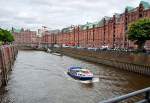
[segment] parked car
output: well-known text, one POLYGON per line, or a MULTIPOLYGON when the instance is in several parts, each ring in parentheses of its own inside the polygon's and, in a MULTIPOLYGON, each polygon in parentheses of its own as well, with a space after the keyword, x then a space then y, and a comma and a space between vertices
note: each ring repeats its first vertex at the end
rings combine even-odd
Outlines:
POLYGON ((54 47, 59 48, 60 46, 56 44, 55 43, 54 47))
POLYGON ((85 49, 85 47, 78 46, 75 48, 80 49, 85 49))
POLYGON ((95 51, 99 49, 97 48, 87 47, 89 48, 86 49, 91 50, 95 51))
POLYGON ((108 48, 108 46, 103 46, 102 45, 101 50, 107 50, 108 48))

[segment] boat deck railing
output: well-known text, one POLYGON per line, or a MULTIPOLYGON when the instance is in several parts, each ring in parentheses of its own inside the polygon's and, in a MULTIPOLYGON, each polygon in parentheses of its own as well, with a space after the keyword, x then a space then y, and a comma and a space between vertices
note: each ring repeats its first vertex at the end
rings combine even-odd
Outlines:
POLYGON ((150 87, 143 89, 127 94, 121 96, 106 100, 99 102, 100 103, 117 103, 122 102, 126 100, 126 101, 136 96, 143 95, 144 93, 144 98, 141 100, 135 103, 150 103, 150 87))

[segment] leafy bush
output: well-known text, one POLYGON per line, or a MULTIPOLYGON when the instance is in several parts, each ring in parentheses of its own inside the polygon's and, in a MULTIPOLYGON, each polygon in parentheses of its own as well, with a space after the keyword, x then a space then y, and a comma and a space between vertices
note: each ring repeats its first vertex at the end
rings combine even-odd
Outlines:
POLYGON ((14 38, 11 32, 8 31, 1 28, 0 29, 0 42, 3 43, 10 43, 14 41, 14 38))
POLYGON ((144 48, 144 47, 146 40, 150 40, 150 18, 142 18, 144 19, 140 19, 132 23, 128 26, 128 39, 132 41, 134 41, 134 43, 138 46, 138 50, 142 50, 143 52, 144 48))

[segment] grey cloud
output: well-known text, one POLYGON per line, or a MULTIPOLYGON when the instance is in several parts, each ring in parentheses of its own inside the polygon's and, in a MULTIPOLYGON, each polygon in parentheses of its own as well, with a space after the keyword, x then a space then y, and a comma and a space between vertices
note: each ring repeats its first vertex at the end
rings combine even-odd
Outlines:
POLYGON ((1 10, 0 17, 0 26, 8 28, 12 26, 17 27, 21 27, 23 26, 31 28, 38 28, 43 25, 45 25, 51 28, 62 28, 73 24, 76 25, 85 23, 88 21, 90 22, 98 20, 105 16, 112 16, 114 12, 119 12, 119 13, 123 12, 125 7, 128 5, 135 7, 139 5, 140 0, 1 0, 0 7, 0 12, 1 10))

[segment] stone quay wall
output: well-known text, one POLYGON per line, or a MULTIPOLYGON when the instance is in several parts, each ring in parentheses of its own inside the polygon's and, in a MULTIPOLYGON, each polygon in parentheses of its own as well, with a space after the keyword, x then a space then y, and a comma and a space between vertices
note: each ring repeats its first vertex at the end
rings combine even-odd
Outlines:
POLYGON ((52 50, 53 52, 62 53, 62 54, 70 56, 81 59, 88 61, 94 62, 110 66, 115 67, 120 69, 125 70, 136 73, 150 76, 150 55, 142 53, 133 53, 129 52, 113 51, 93 51, 81 49, 67 48, 53 48, 52 50))
POLYGON ((17 50, 16 46, 12 45, 2 45, 4 46, 0 46, 0 87, 5 86, 7 85, 8 81, 8 75, 10 72, 11 70, 12 72, 12 67, 16 58, 16 57, 18 53, 18 48, 17 50))

